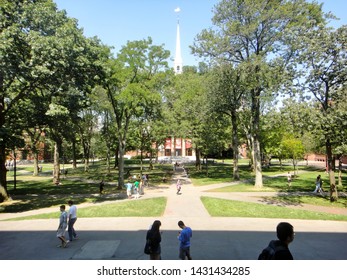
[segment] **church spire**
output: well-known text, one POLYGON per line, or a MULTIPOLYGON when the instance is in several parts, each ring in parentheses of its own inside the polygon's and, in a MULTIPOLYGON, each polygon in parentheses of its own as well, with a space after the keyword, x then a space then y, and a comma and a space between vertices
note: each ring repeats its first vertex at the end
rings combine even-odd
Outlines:
POLYGON ((180 37, 179 20, 179 16, 180 8, 178 7, 174 10, 177 14, 177 24, 176 43, 176 52, 174 62, 174 72, 177 74, 181 74, 182 72, 182 58, 181 54, 180 37))

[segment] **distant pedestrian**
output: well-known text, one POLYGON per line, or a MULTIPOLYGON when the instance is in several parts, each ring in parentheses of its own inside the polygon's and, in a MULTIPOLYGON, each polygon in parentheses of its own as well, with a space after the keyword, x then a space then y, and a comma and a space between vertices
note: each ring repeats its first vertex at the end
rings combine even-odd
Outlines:
POLYGON ((291 187, 292 177, 291 173, 289 172, 288 171, 287 178, 288 187, 291 187))
POLYGON ((61 205, 60 208, 60 212, 61 212, 59 220, 59 225, 57 231, 57 236, 60 241, 61 239, 61 245, 56 246, 65 248, 66 247, 68 242, 65 237, 65 234, 67 226, 67 213, 65 210, 65 205, 61 205))
POLYGON ((77 239, 77 234, 74 228, 74 225, 77 220, 77 208, 76 206, 72 200, 69 200, 68 203, 69 207, 68 220, 68 228, 69 240, 70 242, 74 240, 72 239, 77 239))
POLYGON ((155 220, 151 227, 147 232, 146 237, 146 242, 148 246, 148 251, 150 258, 150 260, 161 260, 161 234, 160 229, 161 223, 159 220, 155 220))
POLYGON ((180 179, 178 179, 176 184, 176 188, 177 190, 176 194, 180 194, 181 188, 181 186, 182 188, 180 179))
POLYGON ((318 175, 316 179, 315 186, 316 184, 315 190, 312 192, 315 193, 319 192, 322 193, 323 191, 322 186, 323 182, 321 178, 321 175, 318 175))
POLYGON ((269 245, 262 252, 259 256, 257 260, 293 260, 293 257, 288 247, 291 242, 293 242, 295 234, 294 229, 292 225, 286 222, 282 222, 277 225, 276 231, 278 240, 274 240, 270 241, 269 245))
POLYGON ((128 182, 129 183, 126 183, 127 196, 129 200, 132 196, 132 183, 128 182))
POLYGON ((134 189, 135 199, 138 199, 139 198, 140 190, 140 184, 139 180, 136 179, 134 183, 134 189))
POLYGON ((104 186, 104 180, 102 180, 99 185, 99 191, 100 195, 103 194, 104 186))
POLYGON ((148 185, 147 176, 148 175, 144 174, 142 176, 143 183, 143 187, 147 187, 148 185))
POLYGON ((182 230, 179 232, 178 239, 180 241, 179 252, 179 258, 182 260, 189 259, 187 260, 192 260, 192 258, 190 252, 190 248, 191 244, 190 242, 190 238, 192 238, 192 229, 184 225, 183 221, 179 221, 178 224, 178 225, 182 230))
POLYGON ((144 183, 142 179, 140 179, 140 186, 139 187, 141 196, 142 195, 144 195, 144 183))

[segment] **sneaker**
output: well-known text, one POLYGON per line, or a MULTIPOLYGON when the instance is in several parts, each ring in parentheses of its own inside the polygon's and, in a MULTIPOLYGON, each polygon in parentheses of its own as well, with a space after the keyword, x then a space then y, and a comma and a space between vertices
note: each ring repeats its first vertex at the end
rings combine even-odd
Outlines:
POLYGON ((62 247, 62 245, 58 245, 55 247, 60 248, 62 247))
POLYGON ((63 245, 63 246, 65 249, 70 241, 68 239, 63 245))
POLYGON ((79 236, 77 235, 73 238, 75 239, 79 239, 79 236))

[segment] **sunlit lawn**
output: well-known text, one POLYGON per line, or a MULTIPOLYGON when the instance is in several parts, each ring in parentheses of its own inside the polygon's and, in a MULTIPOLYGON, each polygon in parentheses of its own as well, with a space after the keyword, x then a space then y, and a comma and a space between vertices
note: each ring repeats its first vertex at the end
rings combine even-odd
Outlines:
MULTIPOLYGON (((7 173, 8 184, 7 188, 10 195, 15 201, 0 204, 0 212, 14 213, 43 208, 50 207, 62 204, 66 204, 68 200, 72 198, 77 205, 86 202, 99 202, 118 199, 114 197, 120 193, 125 193, 125 188, 117 189, 118 177, 118 170, 111 168, 109 174, 105 163, 102 161, 90 163, 89 171, 85 173, 83 164, 79 164, 77 169, 72 169, 70 164, 65 164, 64 168, 68 170, 67 176, 61 175, 61 184, 57 186, 53 184, 52 172, 53 164, 39 164, 43 166, 43 172, 36 176, 32 175, 33 165, 18 165, 16 175, 16 189, 14 189, 14 173, 12 170, 7 173), (103 197, 99 195, 99 183, 103 178, 105 182, 103 197), (106 195, 114 195, 111 197, 106 195)), ((160 165, 160 168, 156 168, 148 171, 148 163, 142 166, 147 168, 142 172, 149 175, 150 185, 157 185, 161 183, 164 176, 171 178, 172 169, 172 165, 160 165)), ((140 175, 141 171, 139 161, 126 161, 125 169, 132 175, 140 175)))
POLYGON ((296 219, 319 220, 328 220, 347 221, 347 216, 343 215, 339 215, 317 212, 302 210, 293 209, 285 207, 266 205, 255 203, 243 202, 232 200, 228 200, 215 198, 205 197, 201 197, 202 202, 211 216, 216 217, 232 217, 265 218, 275 218, 296 219))
MULTIPOLYGON (((36 177, 32 175, 33 165, 17 166, 16 190, 14 190, 13 170, 8 172, 8 191, 15 200, 13 202, 0 204, 0 212, 14 213, 66 204, 72 197, 76 204, 81 204, 87 202, 95 203, 99 202, 117 200, 124 198, 125 189, 117 189, 118 170, 111 168, 109 173, 105 162, 98 161, 90 164, 89 170, 85 173, 83 164, 79 164, 77 169, 72 169, 70 164, 60 165, 68 170, 67 176, 61 175, 61 185, 57 186, 52 183, 52 164, 42 164, 43 172, 36 177), (104 196, 99 196, 99 182, 105 179, 104 196), (118 195, 123 192, 123 196, 118 195)), ((219 160, 215 163, 209 162, 208 168, 196 172, 194 163, 185 165, 193 184, 198 187, 203 185, 229 182, 233 184, 223 188, 212 190, 219 192, 309 192, 314 191, 316 175, 321 174, 323 181, 323 189, 329 183, 328 176, 323 170, 319 170, 304 166, 300 166, 300 173, 292 180, 292 186, 288 189, 286 173, 294 168, 289 165, 275 165, 263 170, 263 188, 254 188, 254 175, 250 170, 247 160, 241 160, 239 165, 240 181, 234 182, 232 178, 232 160, 227 160, 223 162, 219 160)), ((337 203, 331 204, 327 197, 323 198, 319 196, 302 196, 290 195, 290 196, 270 198, 280 202, 289 203, 303 203, 328 206, 346 207, 346 197, 341 197, 337 203)), ((150 183, 155 186, 163 184, 163 176, 168 179, 167 184, 171 184, 172 164, 161 164, 155 165, 153 170, 148 170, 148 163, 145 163, 143 173, 149 174, 150 183)), ((126 171, 131 176, 141 174, 139 160, 127 160, 125 166, 126 171)), ((343 185, 347 186, 347 175, 343 172, 343 185)), ((346 188, 340 188, 339 191, 346 191, 346 188)))
MULTIPOLYGON (((79 218, 85 218, 108 217, 156 217, 161 216, 164 212, 166 204, 167 198, 163 197, 158 198, 142 199, 135 200, 125 201, 118 203, 112 203, 100 205, 86 207, 82 207, 78 209, 78 214, 79 218)), ((10 220, 19 220, 42 219, 57 219, 61 215, 57 206, 57 212, 51 213, 46 213, 12 219, 10 220)))
MULTIPOLYGON (((347 206, 347 198, 345 195, 340 197, 337 202, 330 202, 329 191, 327 185, 329 181, 328 175, 324 172, 318 171, 313 171, 309 170, 301 173, 294 178, 290 188, 287 184, 287 178, 284 174, 278 177, 263 177, 264 188, 255 188, 253 182, 245 183, 241 182, 236 184, 211 190, 210 192, 281 192, 287 192, 289 193, 300 192, 302 194, 271 197, 266 197, 266 199, 270 199, 276 201, 286 203, 294 203, 309 204, 321 206, 339 207, 346 208, 347 206), (315 189, 315 183, 316 177, 321 174, 323 182, 323 190, 325 188, 325 194, 323 198, 321 195, 309 195, 315 189), (307 195, 302 195, 306 192, 309 194, 307 195)), ((338 191, 346 191, 346 187, 338 187, 338 191)), ((343 181, 344 185, 346 185, 346 174, 344 174, 343 181)))

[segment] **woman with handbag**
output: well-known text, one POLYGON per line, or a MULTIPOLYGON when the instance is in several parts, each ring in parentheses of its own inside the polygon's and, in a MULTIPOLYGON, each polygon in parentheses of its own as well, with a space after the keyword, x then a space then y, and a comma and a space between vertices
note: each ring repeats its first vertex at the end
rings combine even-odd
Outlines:
POLYGON ((161 223, 159 220, 155 220, 150 230, 147 231, 145 248, 144 250, 145 254, 149 254, 150 258, 150 260, 160 260, 161 258, 161 245, 160 247, 161 239, 161 233, 159 229, 160 229, 161 223))

